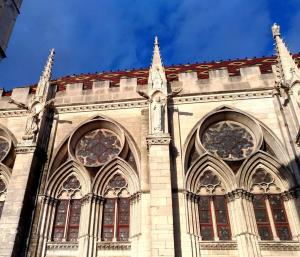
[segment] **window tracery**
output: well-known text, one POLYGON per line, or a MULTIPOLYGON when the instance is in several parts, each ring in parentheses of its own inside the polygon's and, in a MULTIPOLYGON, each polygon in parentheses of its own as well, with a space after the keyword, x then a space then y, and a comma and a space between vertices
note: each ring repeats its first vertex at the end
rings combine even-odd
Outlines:
POLYGON ((120 139, 117 134, 110 130, 101 128, 87 132, 78 142, 75 149, 75 154, 78 160, 83 164, 87 166, 94 167, 99 166, 108 161, 119 154, 121 150, 121 143, 120 139))
POLYGON ((2 160, 6 155, 9 150, 9 143, 4 137, 0 137, 0 160, 2 160))
POLYGON ((291 234, 287 217, 282 196, 280 193, 280 188, 276 186, 276 182, 274 178, 267 172, 263 169, 257 169, 257 170, 252 177, 252 191, 254 194, 253 204, 256 221, 259 235, 262 240, 291 240, 291 234))
POLYGON ((74 175, 70 175, 67 179, 63 184, 60 192, 55 215, 53 230, 53 235, 52 237, 53 241, 77 241, 79 229, 81 208, 81 187, 80 183, 74 175))
POLYGON ((223 159, 228 160, 239 160, 247 157, 253 152, 254 148, 254 141, 253 137, 248 129, 240 124, 236 122, 232 121, 220 121, 209 126, 204 132, 202 136, 202 143, 205 149, 210 152, 216 154, 223 159))
POLYGON ((229 220, 227 204, 227 200, 225 196, 219 194, 224 194, 225 190, 222 188, 220 179, 212 171, 208 170, 200 177, 199 184, 199 188, 198 192, 200 195, 198 205, 199 213, 200 231, 202 240, 231 240, 231 235, 230 224, 229 220))
POLYGON ((120 174, 116 174, 108 183, 106 190, 106 197, 104 202, 103 213, 102 236, 103 241, 128 241, 129 237, 130 209, 130 202, 129 193, 127 190, 127 182, 120 174))

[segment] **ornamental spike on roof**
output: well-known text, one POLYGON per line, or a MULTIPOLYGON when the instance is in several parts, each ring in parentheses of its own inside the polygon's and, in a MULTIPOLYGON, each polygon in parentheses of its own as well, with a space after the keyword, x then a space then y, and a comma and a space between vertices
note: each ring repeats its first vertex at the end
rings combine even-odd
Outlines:
POLYGON ((278 60, 277 66, 278 68, 277 76, 279 81, 287 86, 292 86, 295 82, 300 80, 300 71, 297 66, 293 57, 290 53, 287 47, 281 37, 280 32, 280 26, 275 23, 272 27, 272 31, 275 42, 276 49, 278 60))

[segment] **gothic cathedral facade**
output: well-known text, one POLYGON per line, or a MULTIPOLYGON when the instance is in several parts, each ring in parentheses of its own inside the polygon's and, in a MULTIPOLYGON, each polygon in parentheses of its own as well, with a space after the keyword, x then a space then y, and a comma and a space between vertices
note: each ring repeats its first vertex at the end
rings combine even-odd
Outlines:
POLYGON ((274 23, 272 30, 277 52, 277 56, 226 61, 201 63, 164 67, 161 57, 157 38, 155 39, 153 57, 150 69, 146 69, 67 76, 56 79, 51 78, 54 55, 54 49, 50 54, 43 72, 37 85, 14 89, 10 92, 1 91, 0 109, 0 257, 7 257, 190 257, 245 257, 300 256, 300 71, 297 64, 300 60, 300 54, 291 55, 281 38, 279 26, 274 23))

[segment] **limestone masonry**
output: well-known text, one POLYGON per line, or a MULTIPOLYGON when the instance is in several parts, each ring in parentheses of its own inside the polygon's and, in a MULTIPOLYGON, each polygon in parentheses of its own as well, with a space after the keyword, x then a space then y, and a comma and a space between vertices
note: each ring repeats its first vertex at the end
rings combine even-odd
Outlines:
POLYGON ((149 69, 75 75, 52 79, 52 69, 55 52, 51 51, 42 74, 37 85, 16 88, 7 92, 1 89, 0 106, 0 257, 161 257, 201 257, 205 256, 236 257, 300 256, 300 71, 298 67, 300 54, 291 55, 281 38, 279 26, 274 23, 272 31, 276 46, 277 56, 201 63, 164 67, 157 38, 155 38, 152 63, 149 69))

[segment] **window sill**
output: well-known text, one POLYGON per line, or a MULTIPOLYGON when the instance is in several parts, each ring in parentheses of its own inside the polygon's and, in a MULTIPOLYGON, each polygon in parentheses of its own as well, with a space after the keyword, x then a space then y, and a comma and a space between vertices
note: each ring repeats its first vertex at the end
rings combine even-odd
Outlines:
POLYGON ((299 242, 287 241, 260 241, 259 244, 261 250, 264 251, 300 251, 300 246, 299 242))
POLYGON ((98 242, 97 245, 98 250, 130 250, 131 248, 131 243, 127 241, 122 242, 122 241, 115 242, 109 241, 101 241, 103 242, 98 242))
POLYGON ((54 242, 52 241, 47 243, 47 250, 62 249, 68 249, 68 250, 72 249, 77 250, 78 248, 78 242, 54 242))
POLYGON ((200 249, 205 250, 237 250, 237 243, 234 241, 199 241, 200 249))

